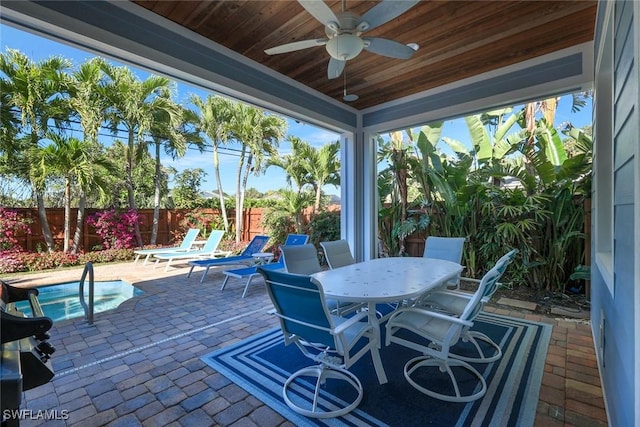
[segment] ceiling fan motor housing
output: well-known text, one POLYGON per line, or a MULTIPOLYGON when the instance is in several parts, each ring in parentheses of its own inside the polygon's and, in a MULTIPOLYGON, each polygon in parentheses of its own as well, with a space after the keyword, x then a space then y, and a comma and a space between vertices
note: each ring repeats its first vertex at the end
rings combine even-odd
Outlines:
POLYGON ((326 50, 333 58, 344 61, 352 59, 358 55, 362 51, 365 46, 364 41, 358 36, 360 35, 357 28, 360 18, 358 15, 347 11, 337 14, 338 23, 332 22, 326 24, 325 31, 329 39, 326 45, 326 50))

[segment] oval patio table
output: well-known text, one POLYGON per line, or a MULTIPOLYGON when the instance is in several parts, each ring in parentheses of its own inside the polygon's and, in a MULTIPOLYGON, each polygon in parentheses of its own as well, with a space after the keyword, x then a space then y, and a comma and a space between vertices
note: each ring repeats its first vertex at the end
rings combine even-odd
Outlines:
MULTIPOLYGON (((376 304, 389 303, 415 298, 428 291, 439 287, 462 272, 463 267, 457 263, 438 259, 418 257, 391 257, 374 259, 312 274, 311 278, 322 286, 325 296, 344 302, 359 302, 368 304, 369 321, 375 328, 380 347, 380 323, 376 315, 376 304)), ((387 379, 383 369, 376 369, 380 384, 386 383, 387 379)))

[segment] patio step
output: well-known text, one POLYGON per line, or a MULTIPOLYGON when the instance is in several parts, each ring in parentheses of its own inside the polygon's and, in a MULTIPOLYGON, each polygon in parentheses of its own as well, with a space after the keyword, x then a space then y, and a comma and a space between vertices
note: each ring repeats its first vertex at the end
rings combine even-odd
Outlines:
POLYGON ((535 311, 537 307, 537 304, 532 302, 524 301, 509 298, 501 297, 497 302, 497 304, 504 305, 516 308, 523 309, 531 311, 535 311))
POLYGON ((573 308, 569 308, 560 306, 555 306, 551 308, 550 313, 553 315, 576 318, 581 319, 590 319, 590 312, 585 310, 578 310, 573 308))

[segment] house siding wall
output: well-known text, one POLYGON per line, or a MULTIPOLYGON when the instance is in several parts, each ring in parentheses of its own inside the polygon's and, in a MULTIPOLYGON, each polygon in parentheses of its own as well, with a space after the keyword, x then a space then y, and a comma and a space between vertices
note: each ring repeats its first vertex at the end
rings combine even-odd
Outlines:
MULTIPOLYGON (((640 356, 636 352, 639 331, 635 321, 638 308, 636 300, 639 285, 636 281, 636 265, 638 241, 636 226, 638 160, 636 154, 639 133, 638 98, 638 77, 634 25, 638 25, 634 10, 633 2, 615 2, 614 9, 613 106, 596 105, 597 115, 613 107, 613 141, 596 141, 595 156, 597 162, 599 150, 609 150, 613 142, 613 246, 614 288, 611 294, 597 266, 592 270, 592 321, 596 347, 602 347, 599 360, 604 392, 610 421, 612 426, 635 426, 640 424, 635 408, 638 400, 637 392, 638 360, 640 356)), ((601 2, 598 14, 604 13, 607 4, 601 2)), ((592 244, 594 260, 596 247, 592 244)), ((599 224, 594 222, 594 233, 599 224)), ((597 30, 602 32, 602 26, 598 25, 597 30)), ((602 37, 598 33, 597 40, 602 37)))

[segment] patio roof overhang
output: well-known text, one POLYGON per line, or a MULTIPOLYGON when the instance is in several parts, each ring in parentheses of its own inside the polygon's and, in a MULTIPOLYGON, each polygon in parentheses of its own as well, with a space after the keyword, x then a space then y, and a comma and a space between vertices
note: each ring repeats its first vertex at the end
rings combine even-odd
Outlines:
MULTIPOLYGON (((131 2, 98 0, 89 2, 51 1, 2 1, 2 22, 54 37, 126 63, 130 63, 298 118, 338 130, 350 131, 358 128, 387 129, 432 119, 456 116, 481 109, 554 94, 590 88, 593 78, 593 51, 592 44, 597 6, 595 1, 423 1, 396 19, 375 29, 373 34, 405 42, 415 41, 422 47, 409 61, 396 60, 365 52, 349 63, 349 89, 361 97, 355 104, 342 102, 343 79, 327 80, 326 73, 327 54, 322 47, 273 57, 265 55, 263 49, 289 41, 311 38, 323 27, 295 1, 233 1, 217 2, 141 1, 131 2)), ((362 14, 377 2, 349 0, 346 9, 362 14)), ((337 12, 340 8, 340 1, 326 1, 337 12)))
MULTIPOLYGON (((485 55, 472 55, 457 43, 459 55, 446 57, 442 62, 451 64, 438 72, 448 74, 448 78, 429 83, 414 73, 430 75, 436 66, 426 53, 402 64, 415 71, 407 72, 376 55, 374 60, 363 58, 359 73, 364 82, 357 85, 361 102, 352 105, 336 100, 335 88, 326 85, 326 55, 321 51, 315 54, 323 60, 299 56, 298 63, 281 68, 280 62, 260 55, 254 50, 240 47, 232 41, 251 37, 261 52, 264 37, 274 46, 286 38, 306 39, 311 27, 320 26, 295 2, 238 1, 220 2, 129 2, 98 0, 87 2, 57 1, 5 1, 0 4, 2 22, 66 42, 99 54, 257 105, 343 134, 342 163, 343 234, 351 243, 357 259, 366 259, 376 255, 375 147, 370 142, 376 133, 413 126, 433 120, 444 119, 552 95, 591 89, 593 80, 593 34, 595 26, 596 2, 532 1, 460 2, 456 1, 422 2, 396 22, 378 27, 385 37, 401 40, 406 28, 412 39, 425 36, 423 48, 427 52, 434 36, 430 17, 432 2, 448 11, 446 31, 439 36, 468 32, 469 7, 481 3, 490 16, 473 23, 475 37, 466 41, 487 51, 485 55), (225 7, 237 8, 246 21, 219 18, 214 22, 222 30, 197 33, 188 28, 198 13, 208 14, 211 20, 223 2, 225 7), (263 33, 282 31, 289 21, 301 27, 294 35, 267 38, 263 33), (368 70, 387 67, 394 78, 366 80, 368 70), (257 6, 273 8, 271 13, 259 18, 250 13, 257 6), (279 11, 290 15, 290 21, 272 18, 279 11), (398 80, 410 85, 410 90, 397 85, 398 80), (187 16, 185 26, 179 24, 182 15, 187 16), (514 36, 518 41, 517 48, 509 42, 514 36), (474 61, 464 62, 465 55, 474 61)), ((359 10, 367 10, 375 3, 350 1, 359 10)), ((359 57, 351 61, 356 67, 361 61, 359 57)), ((331 1, 335 9, 339 2, 331 1)))

